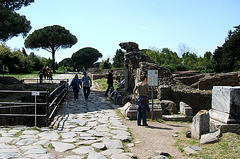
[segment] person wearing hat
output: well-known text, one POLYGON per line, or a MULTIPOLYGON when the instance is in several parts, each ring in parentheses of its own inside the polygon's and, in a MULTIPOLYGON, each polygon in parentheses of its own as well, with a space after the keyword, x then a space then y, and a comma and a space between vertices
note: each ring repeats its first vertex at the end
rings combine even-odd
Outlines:
POLYGON ((82 80, 82 86, 85 99, 86 100, 87 100, 90 93, 90 88, 92 85, 92 81, 90 77, 86 75, 88 74, 84 71, 83 73, 84 77, 83 75, 81 82, 82 80))

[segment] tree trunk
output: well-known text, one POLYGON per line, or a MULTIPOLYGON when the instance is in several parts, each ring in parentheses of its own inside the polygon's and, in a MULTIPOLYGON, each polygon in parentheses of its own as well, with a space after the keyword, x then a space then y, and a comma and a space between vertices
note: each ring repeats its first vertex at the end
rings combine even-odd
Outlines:
POLYGON ((52 65, 53 69, 53 73, 57 72, 55 70, 55 52, 56 52, 53 48, 52 50, 52 56, 53 64, 52 65))

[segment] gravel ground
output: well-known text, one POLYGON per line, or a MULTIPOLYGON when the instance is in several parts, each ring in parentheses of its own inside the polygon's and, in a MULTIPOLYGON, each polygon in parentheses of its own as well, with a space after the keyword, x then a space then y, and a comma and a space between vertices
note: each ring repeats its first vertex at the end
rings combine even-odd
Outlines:
POLYGON ((134 146, 130 149, 132 153, 138 157, 138 159, 148 159, 148 157, 152 156, 156 150, 160 150, 164 152, 168 152, 174 159, 183 159, 187 158, 184 154, 179 151, 177 147, 174 146, 176 139, 172 135, 178 132, 181 132, 185 127, 189 127, 191 125, 187 123, 164 122, 161 123, 157 122, 148 122, 149 127, 141 126, 137 126, 137 125, 136 121, 132 120, 124 120, 124 125, 128 126, 132 134, 134 146))

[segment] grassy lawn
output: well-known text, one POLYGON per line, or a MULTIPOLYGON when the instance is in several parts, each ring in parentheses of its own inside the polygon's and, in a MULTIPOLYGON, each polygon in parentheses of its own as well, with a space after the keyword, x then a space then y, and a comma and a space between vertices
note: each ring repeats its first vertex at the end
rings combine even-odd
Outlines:
POLYGON ((4 74, 4 76, 10 76, 15 78, 19 80, 24 79, 22 78, 29 79, 38 78, 39 76, 37 71, 37 73, 33 72, 35 73, 27 74, 4 74))
MULTIPOLYGON (((99 86, 101 90, 106 90, 108 86, 107 81, 107 79, 96 79, 98 80, 94 80, 94 82, 98 83, 99 86)), ((114 85, 112 86, 114 86, 114 90, 118 89, 117 88, 117 85, 114 81, 114 85)))
POLYGON ((207 144, 201 145, 199 140, 195 140, 190 138, 186 138, 185 135, 185 133, 186 131, 179 133, 179 137, 175 139, 177 139, 176 145, 181 152, 185 151, 182 149, 189 146, 198 146, 202 148, 203 149, 197 153, 199 154, 191 155, 191 156, 199 158, 208 159, 239 159, 240 157, 240 135, 238 135, 234 133, 223 133, 223 135, 217 143, 207 144))

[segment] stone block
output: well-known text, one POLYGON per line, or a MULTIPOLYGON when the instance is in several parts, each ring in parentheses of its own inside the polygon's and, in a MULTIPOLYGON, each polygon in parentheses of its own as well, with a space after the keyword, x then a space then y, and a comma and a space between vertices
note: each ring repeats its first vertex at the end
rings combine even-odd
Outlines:
POLYGON ((222 86, 214 86, 212 92, 212 109, 210 112, 210 117, 224 123, 240 123, 240 87, 222 86))
POLYGON ((176 104, 172 101, 168 100, 163 100, 161 101, 161 105, 163 112, 163 114, 167 115, 170 114, 177 114, 178 113, 178 109, 176 104))
POLYGON ((180 104, 180 113, 181 113, 186 116, 193 116, 193 111, 191 107, 187 104, 183 102, 180 102, 179 106, 180 104))
POLYGON ((191 135, 193 139, 200 139, 201 135, 208 133, 209 133, 209 112, 206 110, 202 110, 198 112, 193 118, 193 120, 191 130, 191 135))
POLYGON ((215 131, 219 129, 220 129, 222 133, 229 132, 235 133, 240 135, 240 124, 228 124, 220 122, 214 119, 210 118, 210 131, 215 131))
MULTIPOLYGON (((132 104, 129 102, 125 104, 124 107, 121 108, 121 110, 122 114, 130 119, 136 119, 137 117, 137 108, 138 106, 136 104, 132 104)), ((162 117, 162 113, 161 104, 159 103, 154 103, 153 108, 153 118, 160 118, 162 117)), ((150 102, 149 107, 150 105, 150 110, 151 111, 147 112, 147 118, 151 118, 151 114, 152 106, 150 102)))
POLYGON ((171 98, 171 86, 167 85, 160 85, 157 90, 158 94, 157 98, 160 100, 170 100, 171 98))

